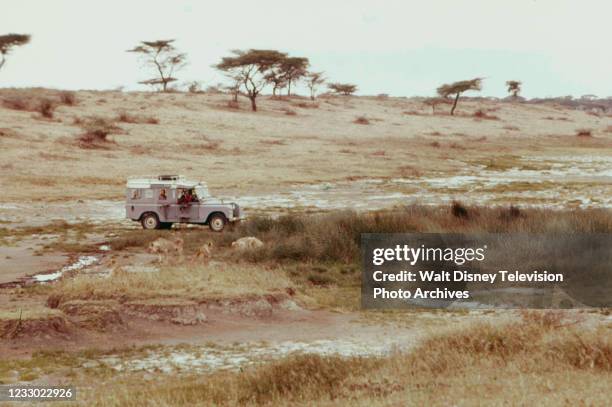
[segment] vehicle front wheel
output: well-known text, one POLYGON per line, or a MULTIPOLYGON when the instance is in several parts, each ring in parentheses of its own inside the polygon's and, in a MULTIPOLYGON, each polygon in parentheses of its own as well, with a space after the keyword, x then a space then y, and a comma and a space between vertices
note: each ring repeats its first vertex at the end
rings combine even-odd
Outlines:
POLYGON ((159 219, 158 218, 156 214, 152 213, 146 213, 142 218, 141 223, 144 229, 159 229, 160 225, 159 219))
POLYGON ((214 214, 209 220, 209 226, 212 231, 217 232, 221 232, 224 228, 227 222, 227 221, 224 215, 220 214, 214 214))

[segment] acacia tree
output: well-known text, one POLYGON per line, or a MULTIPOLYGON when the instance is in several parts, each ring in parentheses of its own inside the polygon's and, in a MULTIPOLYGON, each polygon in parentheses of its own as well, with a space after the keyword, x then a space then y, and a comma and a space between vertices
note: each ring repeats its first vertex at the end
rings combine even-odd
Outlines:
POLYGON ((328 88, 337 93, 348 96, 348 95, 352 95, 357 89, 357 85, 346 83, 332 83, 328 85, 328 88))
POLYGON ((11 52, 13 48, 27 44, 30 40, 30 35, 24 34, 17 34, 12 33, 4 35, 0 35, 0 70, 6 62, 6 56, 11 52))
POLYGON ((253 111, 257 111, 256 98, 268 82, 268 74, 280 64, 288 55, 274 50, 261 50, 251 49, 246 51, 238 50, 232 50, 233 56, 223 57, 221 62, 214 67, 237 78, 238 77, 251 103, 251 107, 253 111))
POLYGON ((464 92, 472 90, 475 91, 480 91, 482 87, 482 78, 474 78, 476 79, 460 81, 449 84, 445 84, 437 88, 437 92, 442 98, 447 98, 451 95, 455 95, 455 96, 451 110, 449 114, 454 115, 455 110, 461 94, 464 92))
POLYGON ((279 91, 287 85, 287 79, 283 76, 282 72, 276 69, 272 69, 266 76, 265 78, 272 86, 273 96, 276 96, 277 89, 279 91))
POLYGON ((308 58, 298 57, 289 57, 282 60, 279 65, 279 70, 282 76, 287 84, 287 95, 290 96, 291 94, 291 85, 307 74, 307 70, 309 66, 309 62, 308 58))
POLYGON ((513 80, 510 80, 506 82, 507 90, 515 98, 517 97, 521 90, 522 82, 513 80))
POLYGON ((305 79, 306 77, 306 84, 310 91, 310 98, 313 102, 315 100, 316 92, 319 85, 323 84, 325 81, 324 75, 323 77, 324 72, 311 72, 306 74, 305 79))
POLYGON ((146 85, 161 86, 161 90, 166 92, 168 83, 178 80, 172 75, 177 71, 184 67, 186 63, 186 54, 178 52, 173 44, 174 40, 159 40, 155 41, 143 41, 132 49, 127 51, 140 54, 145 64, 151 66, 155 71, 158 77, 138 82, 146 85))

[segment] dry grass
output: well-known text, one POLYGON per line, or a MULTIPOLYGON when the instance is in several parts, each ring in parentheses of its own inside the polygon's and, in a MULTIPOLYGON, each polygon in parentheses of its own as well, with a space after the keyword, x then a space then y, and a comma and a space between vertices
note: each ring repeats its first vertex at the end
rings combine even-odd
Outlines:
POLYGON ((182 264, 174 266, 170 265, 159 267, 159 271, 130 272, 117 267, 110 277, 105 279, 83 275, 63 280, 54 286, 49 297, 52 304, 56 306, 71 300, 117 300, 121 302, 133 300, 159 299, 168 298, 172 299, 203 300, 261 295, 284 291, 293 285, 282 268, 272 269, 260 266, 217 264, 219 265, 196 265, 182 264))
POLYGON ((137 406, 145 404, 186 406, 197 404, 208 405, 293 406, 300 405, 345 406, 428 405, 521 405, 527 400, 534 405, 606 405, 608 401, 608 385, 612 370, 612 341, 605 329, 584 331, 543 321, 558 319, 544 314, 539 318, 530 317, 496 325, 481 323, 457 329, 445 329, 426 340, 408 353, 397 353, 385 358, 346 358, 337 356, 293 355, 280 360, 246 368, 238 372, 219 372, 201 377, 195 375, 186 377, 162 376, 147 382, 137 375, 113 379, 105 386, 85 395, 88 406, 137 406))
POLYGON ((359 241, 362 233, 397 233, 420 232, 431 233, 442 232, 451 233, 506 232, 543 233, 584 232, 610 233, 612 229, 612 214, 605 210, 581 210, 555 211, 540 209, 520 209, 514 206, 506 208, 489 208, 463 205, 457 202, 450 207, 432 207, 410 206, 401 209, 363 213, 347 211, 321 215, 288 215, 274 219, 263 217, 255 218, 240 225, 233 231, 224 234, 217 243, 221 246, 243 236, 254 236, 266 243, 264 247, 247 255, 249 261, 263 261, 267 260, 284 261, 326 261, 348 263, 356 262, 359 258, 359 241))
POLYGON ((116 121, 124 123, 137 124, 159 124, 159 119, 151 116, 139 116, 130 114, 126 111, 122 111, 116 116, 116 121))

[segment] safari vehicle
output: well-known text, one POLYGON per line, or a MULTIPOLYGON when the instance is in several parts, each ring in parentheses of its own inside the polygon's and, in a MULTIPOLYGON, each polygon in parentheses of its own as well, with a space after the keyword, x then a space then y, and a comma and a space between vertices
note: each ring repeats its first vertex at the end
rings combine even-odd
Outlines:
POLYGON ((211 196, 205 183, 190 180, 178 175, 161 175, 156 177, 138 178, 131 178, 127 180, 126 199, 126 217, 135 221, 140 221, 144 229, 170 229, 173 223, 187 223, 208 225, 212 231, 219 232, 230 222, 235 222, 243 219, 240 207, 234 202, 229 203, 211 196))

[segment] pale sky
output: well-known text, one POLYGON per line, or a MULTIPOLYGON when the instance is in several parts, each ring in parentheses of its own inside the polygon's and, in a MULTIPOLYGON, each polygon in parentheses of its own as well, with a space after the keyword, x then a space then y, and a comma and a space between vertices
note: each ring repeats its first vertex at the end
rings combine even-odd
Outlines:
POLYGON ((224 77, 211 67, 232 49, 264 48, 281 50, 296 56, 308 57, 314 70, 325 72, 330 81, 357 83, 360 94, 388 93, 395 96, 433 95, 440 83, 485 76, 483 95, 506 96, 504 82, 510 79, 523 80, 525 97, 595 94, 601 97, 612 96, 612 2, 608 0, 351 0, 303 1, 251 0, 205 1, 183 0, 99 0, 0 0, 0 34, 12 32, 32 34, 32 43, 15 50, 0 73, 0 87, 20 87, 39 86, 69 89, 147 89, 137 82, 151 77, 133 54, 124 52, 142 40, 176 39, 176 47, 188 54, 189 65, 177 74, 181 84, 193 80, 203 81, 204 86, 219 82, 224 77))

